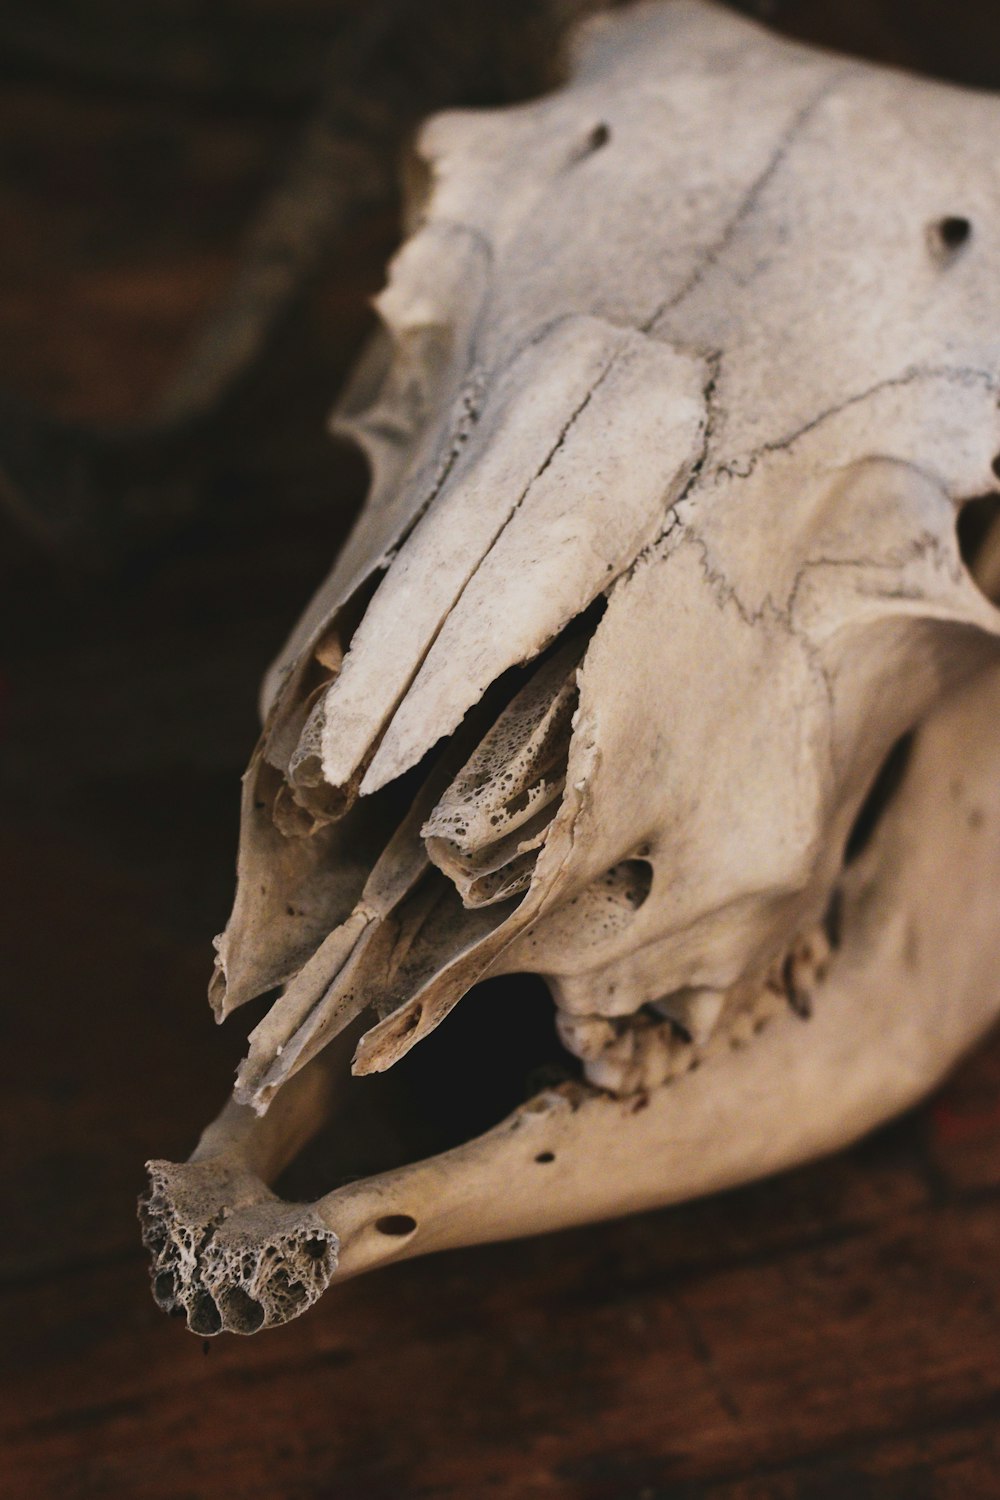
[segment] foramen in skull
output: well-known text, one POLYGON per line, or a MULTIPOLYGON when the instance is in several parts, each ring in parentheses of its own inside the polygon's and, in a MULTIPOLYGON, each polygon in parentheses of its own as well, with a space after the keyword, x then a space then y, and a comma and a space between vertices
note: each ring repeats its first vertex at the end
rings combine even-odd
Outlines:
MULTIPOLYGON (((154 1163, 142 1211, 158 1300, 200 1332, 253 1331, 299 1314, 338 1278, 405 1255, 586 1222, 708 1193, 837 1149, 925 1094, 1000 1012, 1000 611, 1000 526, 961 527, 963 513, 989 520, 1000 439, 1000 101, 796 46, 701 0, 663 0, 596 17, 578 34, 570 81, 549 96, 506 110, 444 114, 424 126, 407 240, 376 303, 381 322, 336 418, 371 459, 372 490, 355 532, 264 685, 264 732, 246 777, 236 898, 211 991, 218 1018, 277 986, 281 994, 252 1033, 233 1096, 187 1164, 154 1163), (342 1096, 419 1045, 486 977, 542 975, 571 1078, 533 1094, 487 1133, 296 1204, 269 1186, 342 1096)), ((487 1008, 467 1072, 486 1071, 503 1015, 487 1008)))

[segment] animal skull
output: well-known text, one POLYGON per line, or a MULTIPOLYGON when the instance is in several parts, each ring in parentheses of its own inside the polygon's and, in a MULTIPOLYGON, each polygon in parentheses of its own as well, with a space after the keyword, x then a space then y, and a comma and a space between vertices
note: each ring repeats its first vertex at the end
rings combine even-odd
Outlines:
POLYGON ((567 87, 527 106, 432 119, 418 143, 422 196, 378 307, 383 325, 343 401, 337 424, 366 448, 374 478, 362 520, 264 686, 265 731, 246 778, 237 896, 211 990, 218 1018, 277 985, 283 992, 254 1031, 232 1100, 185 1165, 156 1162, 143 1212, 158 1298, 200 1333, 274 1325, 304 1310, 330 1280, 406 1254, 573 1224, 710 1192, 837 1148, 922 1095, 1000 1010, 994 882, 1000 873, 1000 616, 987 595, 1000 586, 1000 544, 988 534, 972 578, 955 535, 962 502, 997 488, 991 464, 1000 447, 1000 108, 997 101, 793 46, 700 0, 637 4, 586 26, 567 87), (490 1132, 445 1153, 345 1185, 312 1204, 285 1203, 267 1185, 320 1122, 349 1036, 360 1076, 390 1068, 484 977, 527 970, 545 977, 577 1080, 539 1092, 490 1132), (850 830, 892 747, 918 726, 904 777, 860 856, 844 862, 850 830))

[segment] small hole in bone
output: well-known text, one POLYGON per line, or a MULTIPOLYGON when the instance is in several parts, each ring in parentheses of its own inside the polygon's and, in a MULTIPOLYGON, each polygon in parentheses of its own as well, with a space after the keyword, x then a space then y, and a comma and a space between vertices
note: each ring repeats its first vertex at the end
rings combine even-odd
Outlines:
POLYGON ((318 1261, 324 1258, 326 1250, 326 1242, 318 1238, 306 1240, 303 1246, 304 1252, 312 1259, 318 1261))
POLYGON ((972 226, 968 218, 963 216, 949 215, 938 221, 934 227, 934 234, 939 245, 948 253, 954 253, 967 243, 971 236, 972 226))
POLYGON ((572 167, 586 160, 604 147, 609 141, 611 137, 611 130, 607 122, 602 121, 595 124, 584 137, 578 146, 571 149, 567 164, 572 167))
POLYGON ((254 1333, 264 1324, 265 1314, 262 1305, 254 1299, 241 1287, 233 1287, 222 1298, 226 1324, 232 1330, 243 1333, 254 1333))
POLYGON ((646 859, 631 859, 623 862, 608 873, 609 878, 617 875, 617 885, 624 879, 623 895, 628 905, 634 910, 638 910, 649 896, 653 879, 653 867, 646 859))
POLYGON ((157 1274, 154 1281, 154 1298, 161 1307, 169 1306, 174 1302, 176 1295, 176 1283, 173 1274, 167 1270, 157 1274))
POLYGON ((551 1151, 546 1150, 537 1154, 534 1159, 537 1164, 548 1164, 555 1161, 555 1154, 551 1151))
POLYGON ((202 1292, 196 1298, 189 1312, 188 1322, 192 1332, 202 1335, 210 1335, 219 1332, 222 1326, 222 1319, 218 1308, 212 1297, 206 1292, 202 1292))
POLYGON ((412 1216, 404 1214, 391 1214, 383 1216, 375 1221, 375 1228, 381 1233, 388 1236, 401 1237, 411 1235, 417 1228, 417 1222, 412 1216))
POLYGON ((848 866, 857 859, 869 845, 880 821, 902 781, 912 748, 914 734, 908 733, 896 741, 880 768, 856 817, 845 847, 844 862, 848 866))

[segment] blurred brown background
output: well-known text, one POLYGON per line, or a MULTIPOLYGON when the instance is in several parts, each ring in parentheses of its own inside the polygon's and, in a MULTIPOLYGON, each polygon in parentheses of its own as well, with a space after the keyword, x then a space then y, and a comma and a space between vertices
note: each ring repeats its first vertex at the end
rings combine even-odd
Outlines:
MULTIPOLYGON (((833 1161, 703 1204, 540 1240, 442 1256, 332 1289, 307 1318, 259 1339, 200 1342, 153 1308, 133 1211, 146 1155, 183 1156, 223 1097, 243 1036, 213 1028, 204 998, 212 935, 224 923, 231 891, 239 776, 253 740, 259 674, 325 568, 364 491, 363 465, 324 436, 324 417, 368 324, 367 304, 398 235, 393 163, 411 122, 430 107, 521 98, 551 77, 556 35, 578 4, 274 0, 6 0, 0 14, 0 451, 8 508, 0 507, 0 754, 4 930, 2 1195, 0 1495, 198 1500, 240 1496, 628 1500, 917 1500, 1000 1495, 1000 1043, 993 1041, 927 1106, 833 1161), (258 342, 228 369, 181 380, 188 352, 247 262, 258 342), (340 205, 301 250, 268 241, 268 202, 327 161, 342 180, 340 205), (291 267, 281 297, 260 296, 261 267, 291 267)), ((994 0, 764 0, 742 8, 797 36, 977 86, 1000 89, 1000 17, 994 0)))

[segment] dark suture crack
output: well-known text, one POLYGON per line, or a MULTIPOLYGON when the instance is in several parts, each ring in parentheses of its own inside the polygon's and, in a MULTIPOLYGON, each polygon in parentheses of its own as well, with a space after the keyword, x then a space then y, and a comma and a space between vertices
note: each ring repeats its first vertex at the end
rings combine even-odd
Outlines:
POLYGON ((766 189, 783 164, 799 136, 815 112, 841 82, 859 71, 855 66, 838 69, 824 80, 822 87, 798 109, 781 135, 767 163, 752 183, 718 238, 705 252, 680 289, 656 308, 640 327, 643 332, 652 333, 660 319, 678 308, 701 283, 706 275, 721 259, 743 225, 752 214, 766 189))

